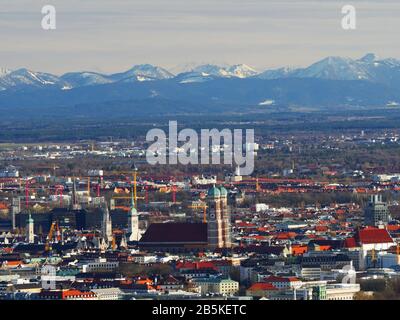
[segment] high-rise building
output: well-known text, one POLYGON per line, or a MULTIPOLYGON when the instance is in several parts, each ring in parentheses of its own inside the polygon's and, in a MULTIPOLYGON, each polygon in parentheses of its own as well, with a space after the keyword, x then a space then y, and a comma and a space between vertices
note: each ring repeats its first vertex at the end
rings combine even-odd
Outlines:
POLYGON ((135 205, 133 193, 133 189, 132 191, 131 198, 131 207, 128 216, 128 229, 127 236, 129 241, 139 241, 140 239, 139 226, 139 218, 135 205))
POLYGON ((14 197, 12 200, 12 212, 11 210, 12 218, 12 229, 14 230, 16 227, 16 215, 20 213, 21 211, 21 205, 20 198, 18 197, 14 197))
POLYGON ((374 226, 387 225, 391 218, 387 203, 383 202, 382 195, 373 195, 370 200, 366 207, 364 212, 365 224, 369 226, 374 226))
POLYGON ((207 200, 208 204, 207 231, 208 244, 211 249, 220 248, 227 248, 231 247, 231 230, 230 213, 228 208, 227 199, 227 190, 224 188, 218 188, 214 185, 213 187, 208 190, 207 200))

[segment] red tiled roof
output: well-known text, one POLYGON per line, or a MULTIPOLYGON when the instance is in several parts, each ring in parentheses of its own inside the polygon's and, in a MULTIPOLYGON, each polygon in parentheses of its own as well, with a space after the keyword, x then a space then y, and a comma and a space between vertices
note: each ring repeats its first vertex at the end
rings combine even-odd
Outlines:
POLYGON ((315 225, 315 231, 319 232, 323 232, 328 231, 328 226, 317 225, 316 227, 315 225))
POLYGON ((372 227, 368 227, 364 229, 359 229, 356 233, 355 238, 362 244, 384 243, 388 243, 393 242, 393 240, 386 229, 381 229, 372 227))
POLYGON ((176 268, 179 269, 216 269, 216 268, 213 262, 210 262, 204 261, 202 262, 181 262, 177 263, 176 268))
POLYGON ((243 239, 249 239, 258 240, 263 241, 261 240, 266 240, 267 238, 266 236, 256 235, 252 235, 250 236, 244 236, 243 239))
POLYGON ((400 230, 400 225, 387 225, 387 230, 390 231, 396 231, 400 230))
POLYGON ((345 247, 348 248, 352 248, 357 247, 357 245, 356 241, 354 237, 350 238, 346 238, 344 244, 345 247))
POLYGON ((3 263, 4 265, 13 266, 18 266, 22 264, 22 261, 20 260, 14 260, 12 261, 4 261, 3 263))
POLYGON ((236 226, 239 228, 255 228, 256 226, 256 225, 251 223, 245 222, 238 222, 240 223, 236 223, 236 226))
POLYGON ((79 290, 75 289, 68 289, 70 290, 63 291, 62 294, 62 299, 64 299, 70 297, 95 297, 95 294, 92 292, 83 292, 79 290))
POLYGON ((152 280, 147 278, 143 278, 143 279, 140 278, 136 280, 135 283, 138 284, 153 284, 153 281, 152 280))
POLYGON ((278 290, 277 288, 270 283, 262 282, 258 282, 260 283, 255 283, 247 290, 252 291, 261 291, 274 290, 278 290))
POLYGON ((292 244, 292 254, 295 255, 301 255, 307 252, 308 251, 308 247, 304 245, 305 246, 293 246, 292 244))
POLYGON ((276 239, 288 239, 295 238, 297 234, 294 232, 284 232, 280 233, 277 233, 275 236, 276 239))
POLYGON ((333 248, 329 245, 320 245, 319 248, 320 251, 328 251, 332 249, 333 248))

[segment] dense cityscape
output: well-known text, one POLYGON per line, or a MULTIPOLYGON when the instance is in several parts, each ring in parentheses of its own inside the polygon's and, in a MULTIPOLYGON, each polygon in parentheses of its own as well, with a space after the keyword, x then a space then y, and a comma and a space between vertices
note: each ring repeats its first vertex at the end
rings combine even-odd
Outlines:
POLYGON ((396 303, 400 298, 400 45, 398 38, 400 6, 399 0, 326 1, 304 0, 168 0, 80 0, 65 1, 1 0, 0 13, 0 302, 3 318, 11 314, 24 318, 65 315, 71 319, 116 316, 150 319, 239 318, 253 319, 270 317, 303 318, 331 316, 340 319, 352 313, 382 313, 382 304, 396 303))
MULTIPOLYGON (((393 131, 369 130, 342 134, 306 136, 302 135, 267 137, 258 136, 253 147, 256 157, 256 171, 250 176, 241 175, 240 168, 225 166, 167 166, 163 169, 147 165, 145 158, 147 144, 141 140, 81 141, 76 143, 4 144, 0 146, 0 157, 3 167, 0 172, 0 264, 0 300, 137 300, 146 299, 165 300, 182 299, 233 300, 322 300, 385 299, 398 293, 398 277, 400 273, 399 214, 400 166, 392 161, 391 154, 398 152, 400 147, 399 132, 393 131), (310 148, 309 140, 314 140, 312 148, 318 150, 318 155, 313 157, 310 148), (376 152, 383 156, 379 159, 373 157, 376 152), (376 160, 368 159, 367 152, 376 160)), ((212 152, 220 152, 224 145, 213 146, 212 152)))

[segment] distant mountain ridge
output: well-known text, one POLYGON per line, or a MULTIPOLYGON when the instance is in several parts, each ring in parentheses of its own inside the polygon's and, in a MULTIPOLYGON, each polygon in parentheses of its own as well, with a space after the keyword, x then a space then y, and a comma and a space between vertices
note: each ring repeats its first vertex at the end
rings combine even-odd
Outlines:
POLYGON ((10 70, 6 68, 0 68, 0 90, 24 88, 29 86, 42 88, 52 86, 63 90, 86 86, 99 85, 118 82, 132 82, 153 81, 173 79, 181 83, 197 83, 223 78, 236 78, 243 79, 253 77, 266 80, 293 78, 311 78, 333 80, 363 80, 388 84, 392 81, 400 81, 400 60, 391 58, 380 59, 375 55, 370 53, 359 59, 354 59, 338 57, 327 57, 305 68, 294 68, 286 67, 275 69, 271 69, 260 72, 245 64, 241 64, 225 67, 211 64, 201 65, 176 75, 163 68, 147 64, 136 65, 127 71, 108 75, 96 72, 87 71, 79 72, 71 72, 58 76, 48 73, 34 71, 27 69, 10 70))
POLYGON ((157 114, 216 112, 234 110, 244 112, 250 108, 258 110, 297 106, 317 107, 378 106, 396 107, 400 105, 400 60, 390 58, 382 59, 373 54, 368 54, 359 59, 335 57, 327 57, 305 68, 294 68, 286 67, 260 72, 244 64, 229 66, 221 66, 210 64, 200 65, 175 75, 163 68, 147 64, 137 65, 124 72, 109 74, 88 71, 80 72, 70 72, 60 76, 25 69, 11 70, 0 67, 0 107, 3 112, 12 111, 16 108, 31 108, 37 112, 54 109, 56 114, 59 107, 67 107, 64 111, 73 110, 77 114, 82 113, 86 116, 98 107, 104 109, 103 115, 110 115, 105 109, 109 106, 113 112, 128 112, 132 105, 132 114, 157 112, 157 114))
POLYGON ((313 64, 306 68, 294 68, 290 69, 286 68, 265 71, 257 76, 262 79, 298 78, 312 78, 334 80, 364 80, 373 82, 390 84, 392 80, 400 81, 400 60, 390 58, 384 59, 380 59, 374 54, 370 53, 359 59, 355 60, 349 58, 335 57, 328 57, 313 64))

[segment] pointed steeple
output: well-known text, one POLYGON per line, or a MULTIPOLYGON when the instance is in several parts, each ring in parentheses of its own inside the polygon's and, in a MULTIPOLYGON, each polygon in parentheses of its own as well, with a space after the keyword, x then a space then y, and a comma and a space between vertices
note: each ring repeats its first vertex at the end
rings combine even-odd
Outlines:
POLYGON ((74 176, 73 181, 72 198, 71 209, 74 210, 80 210, 81 208, 81 207, 78 201, 76 186, 76 180, 74 176))
POLYGON ((112 222, 108 207, 107 202, 103 207, 103 213, 102 232, 102 238, 106 240, 107 242, 111 242, 113 237, 112 230, 112 222))
POLYGON ((131 206, 130 211, 128 215, 128 223, 127 236, 130 242, 131 241, 139 241, 140 236, 139 229, 139 216, 135 207, 135 203, 134 198, 133 189, 132 187, 131 200, 131 206))
POLYGON ((123 248, 124 249, 128 248, 127 241, 127 240, 124 234, 123 234, 120 244, 120 248, 123 248))
POLYGON ((137 211, 135 205, 134 197, 133 188, 131 188, 131 203, 130 214, 133 215, 137 215, 137 211))

